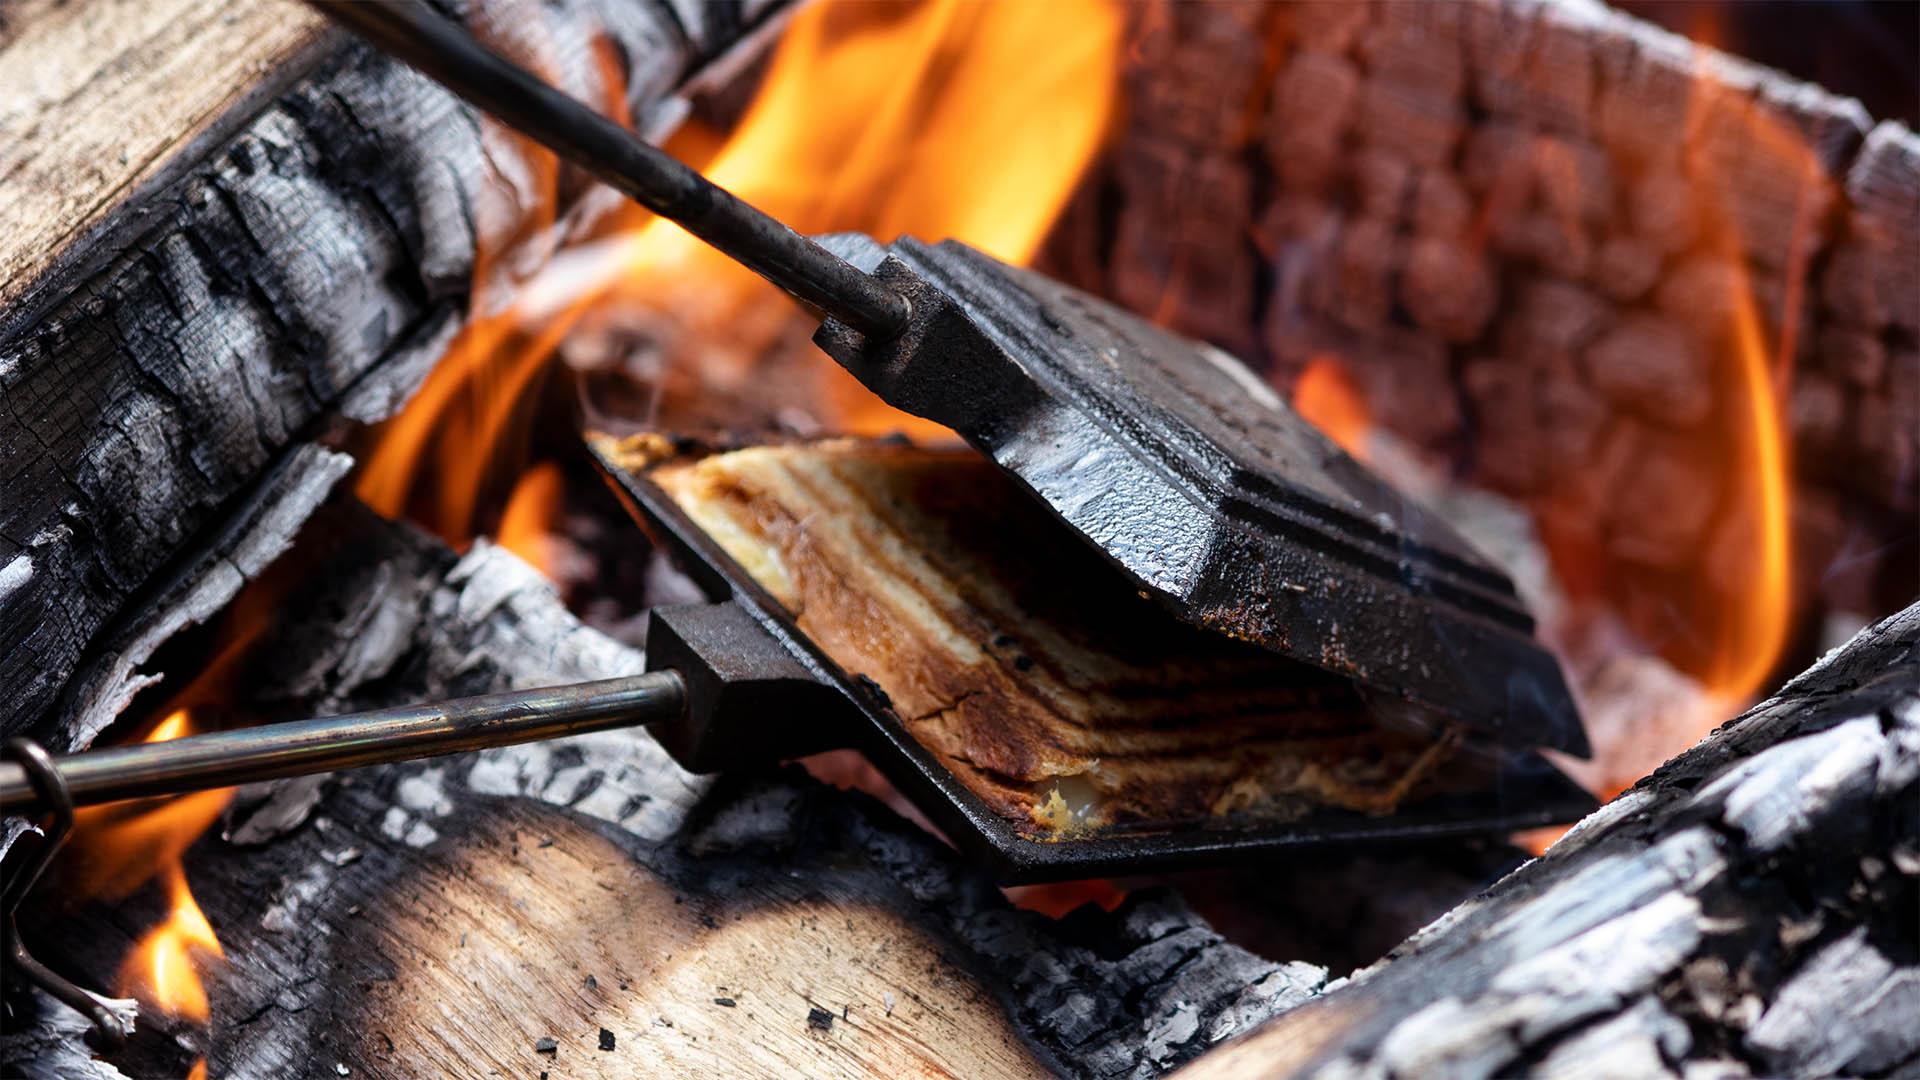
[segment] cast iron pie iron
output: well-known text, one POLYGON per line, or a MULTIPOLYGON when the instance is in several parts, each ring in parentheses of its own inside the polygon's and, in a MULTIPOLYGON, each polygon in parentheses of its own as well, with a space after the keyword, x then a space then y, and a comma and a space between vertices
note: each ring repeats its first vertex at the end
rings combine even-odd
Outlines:
POLYGON ((737 259, 826 317, 815 341, 889 404, 948 426, 1008 475, 1089 564, 1107 563, 1114 590, 1131 590, 1227 648, 1261 650, 1290 671, 1319 669, 1349 681, 1370 715, 1398 724, 1410 716, 1463 748, 1443 769, 1456 778, 1384 815, 1320 805, 1278 817, 1207 813, 1037 834, 993 810, 905 726, 885 690, 834 660, 749 573, 647 475, 600 456, 631 510, 707 591, 709 603, 654 612, 646 676, 225 732, 51 759, 31 746, 11 745, 0 769, 0 812, 43 811, 645 723, 684 767, 705 772, 851 745, 864 751, 956 844, 1008 883, 1201 865, 1306 844, 1497 832, 1567 820, 1591 810, 1593 800, 1531 751, 1543 746, 1583 755, 1588 748, 1570 692, 1504 574, 1293 414, 1256 376, 1220 351, 1173 336, 1109 304, 949 241, 931 246, 906 237, 886 247, 859 235, 811 242, 485 48, 418 0, 380 3, 313 1, 336 20, 737 259))
POLYGON ((884 248, 864 236, 842 235, 822 241, 911 299, 915 315, 903 335, 882 342, 829 318, 814 340, 888 404, 951 428, 1012 475, 1136 585, 1192 624, 1248 641, 1461 721, 1482 736, 1506 745, 1548 747, 1585 757, 1589 744, 1556 660, 1532 638, 1533 623, 1509 580, 1444 523, 1395 491, 1291 410, 1261 378, 1219 349, 1180 338, 1116 306, 950 240, 932 246, 906 237, 884 248))
MULTIPOLYGON (((1440 775, 1392 812, 1383 815, 1291 798, 1283 813, 1224 813, 1193 806, 1180 814, 1092 828, 1036 829, 1028 819, 995 806, 922 736, 899 700, 903 681, 846 667, 847 638, 859 639, 872 627, 848 627, 836 649, 806 631, 762 579, 800 576, 791 565, 757 576, 743 566, 738 529, 704 525, 660 478, 659 460, 675 454, 657 446, 641 452, 612 439, 590 439, 591 451, 634 518, 705 594, 707 603, 653 609, 647 644, 648 665, 681 671, 693 698, 724 698, 730 685, 756 685, 757 701, 652 730, 677 760, 696 773, 847 747, 857 748, 964 852, 1007 884, 1125 874, 1247 860, 1290 848, 1502 832, 1571 820, 1593 809, 1594 800, 1531 750, 1466 733, 1466 745, 1439 766, 1440 775)), ((1004 620, 993 631, 987 618, 972 624, 980 654, 1001 653, 977 665, 1012 675, 1039 664, 1078 663, 1071 677, 1090 697, 1114 699, 1166 714, 1168 698, 1209 695, 1212 687, 1168 685, 1158 697, 1143 689, 1136 658, 1131 680, 1117 679, 1076 649, 1145 634, 1148 648, 1168 647, 1167 665, 1194 663, 1195 639, 1218 675, 1244 680, 1252 667, 1312 686, 1327 709, 1373 726, 1383 717, 1376 697, 1252 645, 1193 629, 1137 595, 1128 576, 1090 556, 1046 513, 993 513, 991 502, 970 492, 926 501, 957 505, 921 544, 935 551, 955 544, 951 523, 988 510, 973 536, 1012 520, 1026 525, 977 562, 971 549, 950 557, 975 573, 925 585, 925 594, 986 590, 999 571, 990 557, 1023 545, 1037 552, 1017 574, 1028 588, 1057 580, 1057 595, 1029 607, 1016 584, 990 614, 1004 620), (1091 608, 1088 622, 1123 620, 1112 634, 1078 632, 1059 613, 1074 607, 1091 608), (1030 649, 1030 638, 1068 637, 1066 644, 1030 649), (1324 699, 1327 683, 1349 688, 1338 703, 1324 699)), ((904 518, 924 524, 926 508, 896 509, 911 487, 883 485, 853 493, 868 509, 851 525, 850 560, 870 556, 904 565, 895 578, 924 581, 931 575, 895 536, 879 535, 904 518)), ((968 604, 952 602, 935 617, 942 630, 967 629, 968 604)), ((837 543, 823 534, 770 553, 775 562, 837 543)), ((1241 691, 1211 697, 1243 712, 1260 706, 1241 691)), ((858 590, 862 583, 834 578, 848 562, 821 567, 833 587, 858 590)), ((741 519, 769 518, 773 511, 758 503, 742 507, 741 519)), ((807 617, 816 629, 837 616, 807 607, 807 617)), ((1450 721, 1437 719, 1422 738, 1443 738, 1450 721)), ((911 663, 913 679, 940 678, 911 663)), ((881 644, 877 651, 892 654, 914 646, 881 644)), ((974 682, 958 696, 986 692, 974 682)), ((918 626, 895 628, 903 640, 918 626)))

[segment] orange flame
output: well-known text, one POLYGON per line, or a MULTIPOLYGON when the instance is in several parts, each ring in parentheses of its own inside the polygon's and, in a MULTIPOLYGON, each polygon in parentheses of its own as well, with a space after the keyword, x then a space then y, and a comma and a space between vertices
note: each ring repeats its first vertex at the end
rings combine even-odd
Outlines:
MULTIPOLYGON (((1557 764, 1604 800, 1612 799, 1673 755, 1687 749, 1748 704, 1763 688, 1787 645, 1793 606, 1789 482, 1791 467, 1774 374, 1757 301, 1738 257, 1729 262, 1740 270, 1732 303, 1730 339, 1740 389, 1738 430, 1745 446, 1730 458, 1736 463, 1730 511, 1753 522, 1750 552, 1731 554, 1745 563, 1740 573, 1749 586, 1723 598, 1705 665, 1694 672, 1699 685, 1679 685, 1669 669, 1639 671, 1628 688, 1608 688, 1610 666, 1604 666, 1587 692, 1605 699, 1588 716, 1595 754, 1589 763, 1556 758, 1557 764)), ((1536 854, 1544 853, 1567 830, 1556 827, 1518 833, 1514 842, 1536 854)), ((1784 318, 1777 363, 1785 365, 1792 357, 1792 321, 1784 318)), ((1635 661, 1620 657, 1612 662, 1632 670, 1635 661)))
MULTIPOLYGON (((171 1016, 205 1024, 209 1017, 207 994, 199 974, 207 955, 223 957, 218 939, 190 891, 181 861, 186 848, 216 820, 233 795, 232 788, 195 793, 162 801, 146 801, 85 808, 78 812, 71 876, 74 896, 124 897, 150 880, 160 880, 167 895, 169 915, 138 941, 123 961, 116 983, 118 992, 171 1016)), ((189 709, 177 708, 168 713, 141 741, 162 743, 194 732, 189 709)))
MULTIPOLYGON (((1735 300, 1733 321, 1753 465, 1752 471, 1735 479, 1749 490, 1758 524, 1752 589, 1736 594, 1735 605, 1743 610, 1730 612, 1720 633, 1717 650, 1702 679, 1710 695, 1740 704, 1761 688, 1786 646, 1792 603, 1788 447, 1757 306, 1742 273, 1742 286, 1735 300)), ((1790 333, 1782 334, 1780 357, 1790 362, 1793 342, 1790 333)))
POLYGON ((1317 355, 1310 360, 1300 373, 1293 390, 1292 405, 1299 415, 1318 428, 1355 459, 1365 462, 1369 460, 1367 441, 1373 426, 1371 412, 1364 397, 1337 358, 1327 355, 1317 355))
MULTIPOLYGON (((933 239, 952 236, 1010 262, 1025 263, 1034 255, 1102 137, 1111 112, 1123 15, 1104 0, 1076 0, 1040 5, 970 3, 965 0, 932 0, 922 3, 837 3, 816 5, 801 13, 784 38, 753 108, 710 170, 712 178, 806 232, 861 229, 885 241, 906 232, 933 239)), ((688 238, 675 242, 681 250, 700 247, 688 238)))
MULTIPOLYGON (((1124 15, 1107 0, 1071 0, 1043 5, 928 0, 918 3, 821 2, 801 10, 783 35, 749 113, 724 140, 695 127, 677 137, 671 149, 712 156, 703 170, 716 182, 808 234, 859 229, 886 241, 901 233, 961 239, 1011 262, 1030 260, 1100 142, 1111 117, 1124 15)), ((484 526, 482 505, 501 468, 518 469, 512 444, 524 440, 525 398, 563 338, 586 312, 617 302, 660 313, 674 336, 666 352, 705 385, 730 391, 765 378, 760 365, 768 351, 793 338, 794 310, 758 278, 674 226, 629 209, 620 219, 625 230, 561 253, 532 278, 510 307, 469 324, 413 402, 386 427, 357 485, 363 501, 391 517, 407 512, 458 546, 484 526)), ((813 368, 782 367, 775 390, 810 408, 831 407, 828 425, 860 434, 900 429, 931 437, 946 432, 883 406, 824 358, 813 368)), ((529 503, 513 525, 520 537, 541 524, 529 503)))
MULTIPOLYGON (((1780 405, 1792 374, 1812 238, 1827 177, 1804 135, 1781 119, 1701 73, 1691 126, 1697 131, 1710 117, 1733 118, 1760 153, 1797 174, 1780 306, 1773 323, 1779 337, 1771 351, 1745 252, 1757 238, 1742 236, 1738 216, 1725 210, 1708 222, 1735 276, 1728 331, 1740 390, 1736 428, 1744 440, 1750 464, 1735 472, 1736 493, 1752 523, 1751 588, 1736 591, 1722 624, 1716 651, 1701 676, 1711 695, 1740 707, 1761 688, 1786 647, 1793 607, 1790 507, 1790 448, 1780 405)), ((1706 152, 1695 155, 1706 180, 1725 182, 1735 178, 1716 175, 1706 152)))
POLYGON ((505 508, 496 535, 496 541, 550 578, 555 576, 556 562, 548 526, 560 509, 564 495, 564 478, 559 467, 551 462, 542 462, 523 474, 505 508))
MULTIPOLYGON (((1123 13, 1103 0, 1079 0, 1041 5, 932 0, 915 4, 847 2, 812 5, 800 14, 784 36, 753 106, 705 170, 713 180, 805 233, 862 231, 886 242, 902 234, 961 240, 1012 263, 1030 262, 1098 145, 1111 117, 1123 13)), ((605 255, 605 275, 632 301, 671 312, 701 342, 756 337, 742 355, 752 359, 791 316, 755 328, 753 315, 777 295, 752 274, 665 220, 624 235, 605 255)), ((900 429, 931 437, 945 430, 885 407, 824 360, 817 373, 834 400, 833 426, 861 434, 900 429)))
MULTIPOLYGON (((188 846, 217 819, 232 797, 233 788, 197 792, 171 799, 118 803, 80 809, 76 814, 76 827, 71 859, 72 894, 121 899, 178 862, 188 846)), ((173 709, 141 742, 168 741, 194 732, 188 709, 173 709)))
MULTIPOLYGON (((1661 761, 1693 744, 1764 690, 1788 644, 1795 607, 1790 493, 1792 450, 1781 407, 1790 387, 1814 236, 1832 183, 1801 129, 1749 91, 1730 87, 1713 69, 1713 53, 1700 47, 1682 142, 1682 162, 1698 190, 1728 196, 1702 206, 1699 254, 1717 259, 1727 272, 1728 293, 1706 314, 1693 316, 1708 340, 1718 342, 1721 413, 1710 452, 1726 486, 1709 555, 1709 576, 1738 585, 1668 585, 1662 595, 1702 631, 1691 641, 1684 634, 1663 649, 1663 656, 1698 680, 1696 688, 1675 687, 1670 673, 1591 693, 1637 700, 1616 731, 1594 723, 1595 758, 1591 764, 1571 763, 1566 769, 1603 797, 1612 797, 1661 761), (1756 288, 1751 251, 1785 237, 1775 291, 1756 288), (1737 200, 1758 197, 1755 192, 1791 191, 1792 204, 1757 213, 1737 200), (1777 310, 1763 302, 1762 294, 1779 296, 1777 310)), ((1696 39, 1718 41, 1725 27, 1703 23, 1691 28, 1696 39)), ((1595 680, 1606 683, 1604 666, 1595 680)))
MULTIPOLYGON (((493 461, 525 456, 524 426, 530 391, 579 311, 578 306, 534 323, 508 302, 523 279, 547 265, 559 219, 559 162, 549 151, 488 121, 485 128, 494 154, 520 168, 533 202, 504 228, 482 224, 476 246, 470 318, 403 412, 380 427, 356 483, 356 494, 369 506, 390 518, 410 513, 457 548, 464 548, 478 531, 480 510, 501 470, 493 461), (431 474, 431 492, 418 492, 420 477, 431 474)), ((604 96, 603 111, 622 123, 628 122, 624 91, 611 45, 597 40, 594 54, 604 96)))
POLYGON ((162 874, 171 907, 167 919, 143 936, 123 961, 115 991, 124 996, 134 996, 169 1015, 203 1024, 209 1020, 209 1002, 199 974, 199 952, 224 957, 220 944, 189 889, 180 863, 171 862, 162 874))

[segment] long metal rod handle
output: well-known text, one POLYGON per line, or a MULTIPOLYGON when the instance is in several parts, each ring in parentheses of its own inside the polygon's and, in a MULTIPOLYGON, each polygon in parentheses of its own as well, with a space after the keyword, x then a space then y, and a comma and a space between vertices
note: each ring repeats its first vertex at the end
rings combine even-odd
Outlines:
POLYGON ((460 97, 588 171, 656 213, 671 220, 781 288, 875 340, 886 341, 903 331, 912 311, 906 298, 569 96, 487 49, 464 29, 434 12, 423 0, 307 0, 313 6, 383 50, 438 81, 460 97))
MULTIPOLYGON (((163 742, 114 747, 54 759, 72 805, 85 805, 208 789, 269 779, 502 746, 624 726, 674 720, 685 713, 686 688, 678 673, 668 670, 623 678, 202 734, 163 742)), ((20 763, 0 762, 0 812, 17 813, 50 810, 20 763)))

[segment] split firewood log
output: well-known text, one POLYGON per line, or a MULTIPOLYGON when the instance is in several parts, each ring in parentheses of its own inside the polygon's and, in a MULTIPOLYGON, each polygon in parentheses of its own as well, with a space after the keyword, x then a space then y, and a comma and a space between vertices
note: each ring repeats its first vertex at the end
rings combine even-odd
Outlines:
POLYGON ((1182 1077, 1596 1076, 1781 1077, 1909 1074, 1920 1061, 1920 971, 1915 916, 1920 907, 1920 603, 1865 630, 1761 705, 1727 724, 1581 823, 1549 851, 1444 917, 1338 988, 1193 1064, 1182 1077))

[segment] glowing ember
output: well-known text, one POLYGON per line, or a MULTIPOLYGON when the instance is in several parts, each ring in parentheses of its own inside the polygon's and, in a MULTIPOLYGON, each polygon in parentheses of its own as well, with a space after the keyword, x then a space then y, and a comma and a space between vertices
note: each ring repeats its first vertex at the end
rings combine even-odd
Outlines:
POLYGON ((1301 372, 1294 386, 1292 403, 1295 410, 1355 458, 1364 462, 1370 460, 1367 441, 1374 425, 1365 398, 1351 380, 1340 362, 1334 357, 1323 355, 1313 358, 1301 372))
POLYGON ((1016 907, 1036 911, 1049 917, 1059 919, 1090 902, 1111 913, 1125 900, 1127 892, 1108 879, 1090 879, 1080 881, 1060 882, 1036 886, 1015 886, 1002 891, 1016 907))

